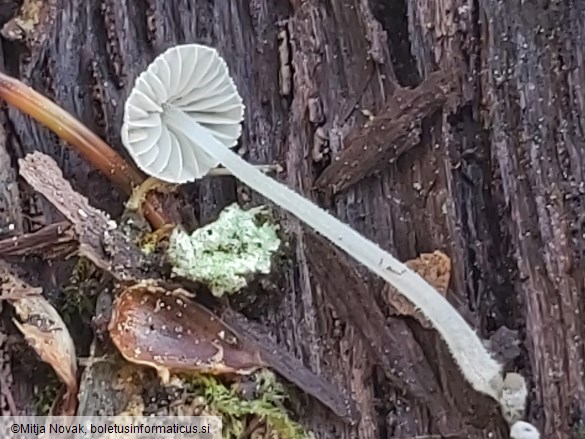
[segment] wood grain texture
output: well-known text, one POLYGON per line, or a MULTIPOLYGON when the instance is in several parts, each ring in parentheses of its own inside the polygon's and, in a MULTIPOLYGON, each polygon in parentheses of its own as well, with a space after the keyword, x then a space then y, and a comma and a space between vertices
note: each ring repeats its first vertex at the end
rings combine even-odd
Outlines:
POLYGON ((486 24, 481 38, 492 43, 487 47, 482 84, 490 115, 484 120, 491 126, 490 151, 496 164, 507 211, 506 219, 518 275, 515 289, 521 299, 526 320, 525 338, 535 391, 531 415, 538 419, 547 437, 570 438, 585 420, 585 319, 584 250, 583 231, 584 197, 585 121, 583 117, 585 106, 582 89, 585 80, 584 47, 579 43, 585 35, 585 6, 581 3, 551 3, 540 1, 522 5, 511 3, 506 10, 493 1, 480 1, 486 24))
MULTIPOLYGON (((532 378, 530 417, 548 438, 569 439, 577 422, 585 416, 584 362, 583 205, 584 72, 584 9, 579 2, 464 0, 347 1, 291 0, 203 1, 105 0, 98 2, 53 0, 38 29, 45 38, 32 39, 28 49, 5 43, 4 60, 8 71, 57 101, 123 153, 119 138, 124 101, 136 76, 158 53, 180 41, 214 44, 226 59, 247 107, 241 149, 251 163, 279 162, 285 167, 285 182, 308 196, 325 163, 313 163, 310 157, 316 128, 326 128, 332 156, 341 152, 345 135, 365 120, 354 106, 377 115, 386 105, 396 86, 416 86, 437 70, 453 73, 458 98, 449 111, 441 111, 421 123, 420 143, 391 164, 332 199, 330 207, 336 215, 403 260, 440 249, 452 258, 453 270, 449 298, 484 338, 504 325, 521 333, 526 354, 511 365, 532 378), (309 107, 318 101, 324 117, 310 117, 309 107)), ((298 405, 303 420, 319 437, 404 438, 425 435, 473 438, 507 438, 507 428, 489 401, 467 388, 438 337, 407 318, 381 318, 385 308, 380 282, 355 268, 360 280, 354 289, 344 288, 328 291, 327 272, 312 266, 307 244, 312 239, 293 221, 288 223, 296 263, 286 271, 282 296, 263 309, 261 318, 278 340, 312 369, 351 389, 363 419, 355 429, 341 424, 310 403, 298 405), (440 409, 423 398, 410 397, 398 379, 405 374, 417 382, 410 385, 443 397, 440 409), (371 351, 365 330, 385 339, 384 364, 371 351), (347 307, 357 299, 363 306, 347 307), (367 320, 373 328, 358 325, 367 320)), ((77 190, 91 197, 89 202, 116 215, 121 205, 108 184, 45 130, 9 108, 10 151, 18 155, 38 149, 55 157, 77 190)), ((187 192, 204 222, 236 198, 236 187, 228 178, 195 184, 187 192)))

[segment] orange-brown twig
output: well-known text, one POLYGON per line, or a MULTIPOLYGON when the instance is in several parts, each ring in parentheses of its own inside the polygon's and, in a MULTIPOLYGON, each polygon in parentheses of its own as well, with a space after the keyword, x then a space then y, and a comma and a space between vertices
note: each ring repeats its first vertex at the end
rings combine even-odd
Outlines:
MULTIPOLYGON (((51 130, 71 145, 96 168, 127 194, 131 195, 133 187, 143 182, 144 176, 132 165, 116 152, 104 141, 73 116, 58 105, 18 80, 0 72, 0 98, 19 109, 51 130)), ((156 209, 147 199, 144 205, 144 213, 153 227, 157 228, 169 222, 161 211, 156 209)))

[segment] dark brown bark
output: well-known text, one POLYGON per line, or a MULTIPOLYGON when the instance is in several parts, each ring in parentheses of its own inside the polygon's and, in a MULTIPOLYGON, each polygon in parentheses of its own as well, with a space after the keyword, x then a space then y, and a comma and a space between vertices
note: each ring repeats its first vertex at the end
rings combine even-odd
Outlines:
MULTIPOLYGON (((345 135, 365 121, 355 105, 376 115, 387 106, 395 86, 415 86, 438 70, 453 74, 457 100, 421 121, 420 141, 394 163, 351 187, 331 200, 334 213, 404 260, 440 248, 454 260, 450 298, 484 338, 503 326, 520 330, 524 355, 511 366, 530 377, 531 403, 527 418, 541 427, 545 437, 568 439, 585 415, 585 319, 583 219, 585 79, 584 57, 585 9, 580 1, 452 0, 251 1, 166 1, 106 0, 99 2, 57 0, 43 3, 42 20, 23 42, 2 42, 6 69, 67 108, 122 153, 119 137, 123 103, 137 74, 161 51, 181 41, 214 44, 226 58, 247 107, 242 148, 250 162, 281 162, 286 170, 286 183, 307 195, 327 163, 311 161, 317 128, 326 131, 332 157, 339 155, 345 135)), ((313 237, 289 221, 296 264, 285 275, 284 296, 262 310, 262 319, 281 343, 314 370, 352 390, 363 419, 353 430, 308 403, 302 419, 321 437, 406 437, 434 434, 450 437, 507 437, 506 427, 491 401, 472 392, 462 380, 439 337, 407 318, 385 318, 381 282, 359 271, 343 270, 354 287, 331 287, 339 278, 311 255, 313 237)), ((122 205, 109 184, 41 127, 9 108, 5 128, 12 161, 0 160, 4 174, 15 158, 37 149, 56 158, 65 175, 95 205, 117 216, 122 205)), ((198 182, 185 191, 204 222, 238 194, 230 179, 198 182)), ((42 205, 48 222, 60 219, 45 202, 29 201, 25 205, 42 205)), ((19 210, 17 198, 8 205, 19 210)))
POLYGON ((495 175, 500 179, 503 198, 506 203, 506 224, 518 271, 515 289, 524 306, 526 347, 535 390, 531 412, 543 424, 545 433, 553 437, 570 437, 572 424, 576 426, 585 421, 585 380, 584 376, 585 348, 585 301, 583 269, 583 232, 581 219, 583 214, 584 157, 583 88, 585 77, 582 42, 584 37, 585 9, 581 2, 560 3, 539 1, 523 5, 512 2, 504 9, 492 1, 482 2, 482 37, 487 42, 482 85, 490 113, 485 122, 491 125, 490 150, 496 164, 495 175))
POLYGON ((0 240, 0 253, 4 259, 19 258, 32 254, 41 254, 48 260, 54 259, 71 253, 75 251, 77 247, 77 243, 74 235, 68 222, 62 221, 42 228, 38 231, 0 240))
MULTIPOLYGON (((142 365, 148 363, 164 367, 174 372, 206 370, 201 366, 207 360, 206 355, 215 356, 218 344, 225 343, 222 351, 226 358, 222 368, 217 367, 218 373, 231 373, 241 368, 243 373, 250 373, 250 368, 269 367, 322 403, 340 418, 352 423, 357 422, 357 413, 353 403, 342 390, 337 389, 324 379, 307 369, 300 361, 278 347, 263 331, 255 330, 245 317, 235 313, 226 313, 226 323, 201 304, 184 299, 188 304, 180 314, 184 321, 172 321, 178 318, 176 311, 169 308, 155 312, 158 300, 143 300, 144 293, 163 296, 178 288, 188 296, 188 291, 163 280, 165 269, 163 261, 156 254, 146 255, 120 230, 127 226, 117 226, 102 212, 89 205, 87 198, 75 192, 63 177, 61 171, 53 159, 37 152, 28 155, 19 162, 20 174, 32 188, 40 193, 71 223, 78 256, 86 258, 107 275, 119 282, 116 289, 125 293, 119 294, 109 329, 110 338, 126 358, 132 358, 142 365), (142 338, 144 331, 152 329, 153 322, 148 317, 148 313, 159 315, 158 326, 160 345, 144 346, 152 337, 142 338), (120 325, 127 330, 133 321, 136 325, 134 337, 123 331, 119 333, 117 319, 126 319, 130 315, 129 319, 120 325), (193 334, 189 340, 173 331, 167 332, 164 327, 176 328, 182 324, 186 332, 193 334), (131 285, 145 279, 147 284, 123 291, 123 284, 131 285), (170 346, 175 346, 175 352, 183 352, 164 361, 170 346), (233 335, 224 338, 231 341, 214 340, 220 332, 233 335), (136 352, 141 352, 149 358, 136 357, 136 352), (234 322, 236 331, 229 326, 229 322, 234 322), (202 339, 194 340, 195 334, 202 339), (246 366, 238 366, 242 361, 246 366)), ((63 244, 57 236, 50 244, 49 255, 63 244)), ((50 230, 50 225, 41 230, 50 230)), ((193 294, 199 292, 194 287, 193 294)))
POLYGON ((63 178, 62 173, 56 162, 46 155, 38 153, 32 153, 19 161, 20 174, 31 187, 45 197, 54 207, 62 215, 72 224, 79 247, 79 255, 88 259, 97 267, 109 273, 118 281, 137 280, 154 277, 161 277, 157 273, 156 268, 133 241, 118 229, 118 225, 103 212, 90 205, 87 198, 74 191, 69 183, 63 178))
POLYGON ((458 99, 458 95, 454 88, 456 77, 452 72, 439 72, 432 73, 428 79, 414 89, 407 89, 394 85, 385 105, 375 116, 371 115, 363 126, 357 125, 343 140, 343 148, 334 158, 331 163, 319 176, 315 183, 317 189, 335 194, 374 174, 382 171, 415 146, 419 144, 423 120, 433 114, 451 101, 458 99))

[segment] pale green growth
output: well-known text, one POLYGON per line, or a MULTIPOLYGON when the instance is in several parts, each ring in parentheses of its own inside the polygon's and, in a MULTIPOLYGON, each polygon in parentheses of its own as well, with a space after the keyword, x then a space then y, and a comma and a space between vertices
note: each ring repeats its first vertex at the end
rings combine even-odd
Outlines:
POLYGON ((223 425, 223 439, 238 439, 244 435, 249 424, 249 415, 259 419, 265 424, 263 434, 257 436, 257 432, 252 432, 251 437, 256 437, 280 439, 313 439, 314 435, 290 418, 283 404, 288 398, 284 388, 276 379, 275 375, 267 370, 261 370, 255 376, 255 396, 251 399, 245 399, 240 396, 234 387, 228 387, 215 377, 204 375, 198 375, 191 379, 189 383, 192 390, 199 394, 203 394, 209 414, 221 416, 223 425))
POLYGON ((267 209, 263 206, 243 211, 237 204, 233 204, 222 211, 216 221, 195 231, 190 235, 177 229, 172 233, 167 254, 175 274, 207 285, 215 296, 221 297, 225 294, 233 294, 246 286, 248 277, 255 273, 269 274, 272 256, 278 249, 280 244, 275 225, 261 218, 267 214, 267 209))

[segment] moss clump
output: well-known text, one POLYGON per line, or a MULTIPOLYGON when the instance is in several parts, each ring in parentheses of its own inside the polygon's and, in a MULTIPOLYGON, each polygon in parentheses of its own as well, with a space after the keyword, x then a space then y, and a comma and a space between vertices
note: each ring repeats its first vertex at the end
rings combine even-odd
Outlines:
POLYGON ((70 324, 73 316, 93 315, 95 310, 94 302, 90 296, 91 290, 99 286, 95 278, 96 270, 95 266, 88 260, 82 257, 78 259, 67 284, 63 289, 64 295, 58 307, 58 310, 66 324, 70 324))
POLYGON ((234 439, 242 437, 246 430, 250 434, 257 430, 255 437, 262 437, 278 439, 306 439, 313 437, 300 426, 290 418, 283 404, 287 397, 283 387, 270 371, 264 370, 256 374, 255 378, 256 384, 254 399, 243 399, 234 387, 228 387, 215 377, 200 375, 193 378, 188 382, 192 391, 203 396, 209 414, 223 417, 223 439, 234 439), (250 416, 260 421, 256 428, 249 432, 251 423, 250 416))
POLYGON ((247 277, 255 273, 262 273, 266 274, 270 272, 272 255, 278 250, 280 243, 275 226, 266 220, 267 208, 259 207, 244 211, 235 203, 222 211, 217 221, 199 229, 189 235, 182 231, 176 229, 171 236, 167 254, 175 274, 208 285, 213 294, 220 297, 226 294, 233 294, 247 285, 247 277))
POLYGON ((50 411, 57 397, 59 389, 61 384, 55 375, 51 374, 47 379, 45 385, 35 393, 34 398, 34 403, 35 409, 37 416, 46 416, 50 411))

